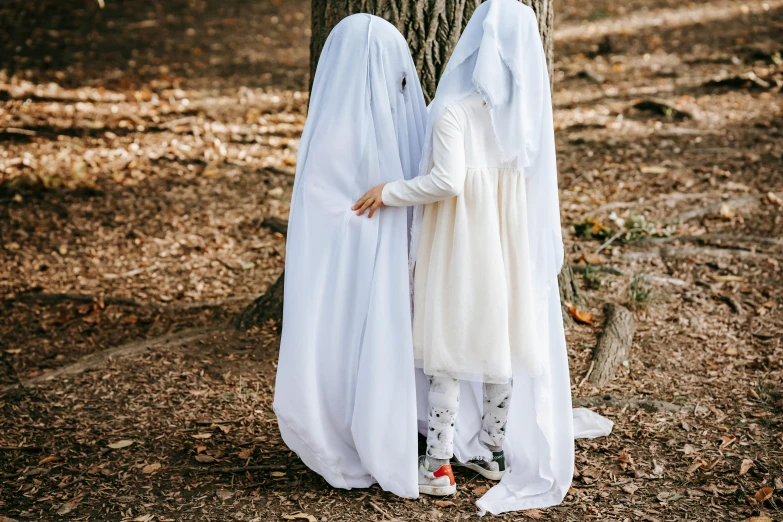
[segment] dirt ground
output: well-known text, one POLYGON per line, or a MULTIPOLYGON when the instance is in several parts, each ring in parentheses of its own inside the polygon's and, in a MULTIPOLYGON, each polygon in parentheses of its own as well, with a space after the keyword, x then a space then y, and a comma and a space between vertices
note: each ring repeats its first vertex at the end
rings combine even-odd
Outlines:
MULTIPOLYGON (((286 240, 260 224, 265 217, 286 218, 307 99, 309 1, 106 0, 105 9, 84 1, 26 3, 12 0, 0 7, 0 347, 0 520, 185 521, 268 521, 303 513, 315 521, 460 520, 475 517, 475 501, 491 484, 469 473, 458 473, 459 494, 444 501, 398 499, 377 489, 336 491, 308 469, 282 444, 271 407, 279 339, 271 325, 242 333, 230 327, 231 318, 272 283, 282 269, 286 240)), ((783 169, 783 43, 783 2, 556 1, 555 104, 563 224, 569 258, 576 268, 583 297, 577 321, 567 327, 573 394, 616 423, 611 437, 577 442, 576 472, 570 493, 559 507, 486 518, 512 520, 700 521, 783 520, 780 503, 783 486, 783 169), (611 384, 597 389, 586 381, 606 301, 632 307, 637 329, 630 355, 611 384)))

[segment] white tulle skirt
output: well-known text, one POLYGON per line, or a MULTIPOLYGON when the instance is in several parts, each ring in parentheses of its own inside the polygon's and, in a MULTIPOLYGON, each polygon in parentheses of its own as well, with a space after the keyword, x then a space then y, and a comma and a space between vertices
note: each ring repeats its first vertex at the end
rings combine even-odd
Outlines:
POLYGON ((427 375, 447 375, 460 379, 497 383, 508 382, 514 373, 535 376, 541 374, 543 361, 537 335, 535 317, 524 175, 515 169, 495 168, 467 168, 464 191, 459 196, 424 206, 414 278, 414 348, 416 363, 427 375))

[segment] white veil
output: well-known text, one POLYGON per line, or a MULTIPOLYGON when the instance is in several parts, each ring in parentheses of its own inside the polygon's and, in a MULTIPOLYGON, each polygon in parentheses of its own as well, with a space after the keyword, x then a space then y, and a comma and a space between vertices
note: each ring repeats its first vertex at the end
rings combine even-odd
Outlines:
MULTIPOLYGON (((603 436, 611 432, 612 422, 588 410, 572 408, 568 363, 557 280, 564 258, 560 221, 554 136, 550 87, 546 62, 534 11, 516 0, 488 0, 476 9, 450 58, 430 107, 420 173, 428 172, 431 160, 433 124, 449 107, 463 98, 477 92, 482 94, 489 107, 496 141, 505 160, 513 160, 524 173, 527 185, 527 210, 536 306, 536 326, 540 329, 539 342, 546 369, 542 375, 534 377, 515 373, 505 449, 508 470, 501 481, 477 501, 480 512, 499 513, 557 505, 562 501, 571 483, 574 463, 574 438, 603 436)), ((464 461, 476 456, 492 457, 478 440, 483 410, 481 383, 463 381, 454 441, 456 458, 464 461)), ((426 434, 427 416, 427 378, 419 369, 417 373, 419 429, 426 434)), ((414 211, 410 268, 414 268, 422 208, 414 211)))
POLYGON ((325 45, 314 80, 308 116, 301 141, 291 205, 287 244, 283 326, 274 404, 283 440, 305 463, 334 486, 343 488, 368 487, 377 481, 382 488, 404 497, 418 497, 415 374, 412 350, 409 282, 407 269, 409 211, 404 208, 385 208, 372 219, 357 216, 350 208, 373 185, 417 176, 426 121, 426 106, 408 46, 398 30, 381 18, 361 14, 347 17, 334 28, 325 45))

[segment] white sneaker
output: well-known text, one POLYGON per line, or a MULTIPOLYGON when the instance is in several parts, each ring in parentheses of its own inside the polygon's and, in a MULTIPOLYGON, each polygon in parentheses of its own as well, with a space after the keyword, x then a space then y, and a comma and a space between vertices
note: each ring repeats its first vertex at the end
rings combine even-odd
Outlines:
POLYGON ((451 458, 451 465, 465 467, 477 472, 487 479, 497 481, 501 480, 506 470, 504 453, 501 451, 499 452, 492 452, 493 456, 492 460, 482 457, 475 457, 464 463, 459 461, 455 458, 451 458))
POLYGON ((438 496, 447 496, 456 493, 456 485, 453 473, 452 466, 449 464, 444 465, 434 472, 430 470, 430 464, 425 455, 419 458, 419 470, 418 474, 419 480, 419 492, 423 494, 438 496))

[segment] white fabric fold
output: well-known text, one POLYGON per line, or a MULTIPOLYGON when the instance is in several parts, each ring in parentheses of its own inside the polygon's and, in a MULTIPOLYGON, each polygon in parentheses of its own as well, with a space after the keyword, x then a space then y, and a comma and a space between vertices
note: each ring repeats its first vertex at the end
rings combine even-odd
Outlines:
POLYGON ((311 468, 337 488, 368 487, 376 481, 383 489, 404 497, 418 497, 415 385, 407 263, 409 212, 406 208, 384 209, 371 219, 355 215, 350 206, 374 185, 417 176, 427 109, 405 38, 389 22, 364 14, 349 16, 335 27, 326 43, 315 75, 308 115, 298 155, 288 228, 283 325, 274 404, 283 441, 311 468))

